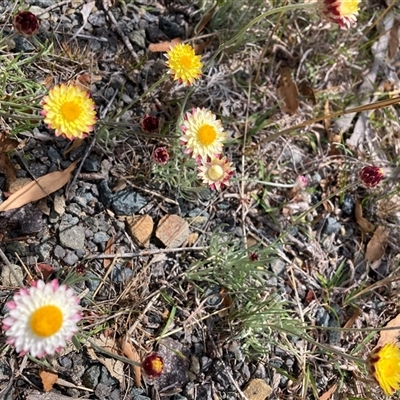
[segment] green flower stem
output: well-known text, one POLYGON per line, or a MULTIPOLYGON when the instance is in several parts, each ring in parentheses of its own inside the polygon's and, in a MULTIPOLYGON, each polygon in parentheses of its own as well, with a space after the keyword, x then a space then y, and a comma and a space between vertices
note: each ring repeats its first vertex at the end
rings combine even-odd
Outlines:
MULTIPOLYGON (((151 86, 139 97, 135 99, 120 111, 119 111, 113 119, 114 121, 121 117, 123 115, 136 103, 140 101, 144 98, 156 88, 160 85, 170 77, 170 75, 166 74, 151 86)), ((107 122, 103 122, 104 125, 107 125, 107 122)))
POLYGON ((284 13, 292 10, 301 9, 312 9, 310 8, 316 9, 317 5, 314 1, 313 3, 302 3, 289 5, 281 7, 275 8, 266 12, 255 18, 251 21, 243 28, 231 39, 219 46, 218 50, 214 54, 209 60, 206 65, 207 66, 211 64, 215 59, 219 55, 227 48, 235 43, 239 38, 245 34, 247 30, 262 20, 272 15, 279 13, 284 13))
POLYGON ((15 271, 13 267, 9 261, 6 256, 0 248, 0 257, 7 266, 7 267, 11 273, 18 284, 21 288, 25 286, 20 278, 15 271))
POLYGON ((19 35, 18 31, 14 31, 9 35, 7 36, 2 38, 0 41, 0 50, 2 46, 6 45, 6 44, 17 36, 19 35))
POLYGON ((280 332, 294 336, 300 337, 304 340, 313 345, 326 351, 340 356, 353 362, 365 364, 365 360, 361 358, 353 356, 335 348, 331 346, 319 343, 308 335, 300 333, 296 330, 291 330, 291 329, 276 325, 267 325, 271 330, 280 332))
POLYGON ((299 186, 299 183, 287 184, 278 183, 274 182, 270 182, 252 179, 245 179, 242 181, 247 182, 249 182, 262 184, 268 186, 280 188, 295 188, 293 187, 299 186))

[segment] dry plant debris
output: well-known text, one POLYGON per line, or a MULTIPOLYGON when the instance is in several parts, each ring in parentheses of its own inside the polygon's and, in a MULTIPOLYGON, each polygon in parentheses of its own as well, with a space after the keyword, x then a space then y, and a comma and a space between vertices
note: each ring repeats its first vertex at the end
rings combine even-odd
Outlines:
POLYGON ((400 81, 399 3, 370 0, 264 1, 184 1, 134 0, 127 2, 30 0, 26 10, 15 0, 0 1, 0 287, 3 328, 7 336, 18 315, 18 292, 23 298, 38 282, 59 280, 70 288, 81 305, 79 330, 62 350, 50 340, 59 332, 56 308, 68 305, 49 304, 21 328, 18 337, 33 342, 18 351, 44 357, 15 357, 14 340, 2 341, 0 363, 0 397, 22 399, 65 398, 164 400, 227 399, 277 399, 382 398, 400 388, 400 372, 388 367, 400 361, 398 342, 399 200, 398 174, 400 81), (48 337, 51 346, 43 346, 32 330, 48 337))

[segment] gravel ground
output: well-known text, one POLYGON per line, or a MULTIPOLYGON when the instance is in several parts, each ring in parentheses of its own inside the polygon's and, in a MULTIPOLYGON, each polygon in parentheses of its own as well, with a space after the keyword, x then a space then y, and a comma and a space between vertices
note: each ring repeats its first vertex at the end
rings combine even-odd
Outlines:
MULTIPOLYGON (((19 276, 26 277, 26 270, 47 277, 64 276, 72 270, 87 278, 74 285, 78 293, 84 293, 84 332, 103 347, 118 343, 129 332, 133 345, 140 356, 156 350, 165 360, 165 372, 156 379, 145 378, 141 388, 136 387, 134 374, 130 367, 103 354, 87 342, 79 352, 72 346, 50 361, 59 378, 51 393, 41 398, 42 382, 38 375, 38 365, 15 355, 10 349, 3 350, 0 360, 0 399, 62 399, 69 398, 146 400, 241 399, 249 383, 261 378, 273 391, 271 398, 297 398, 305 368, 299 355, 309 352, 317 391, 321 395, 336 381, 337 369, 351 370, 347 361, 321 353, 298 337, 285 335, 284 346, 275 346, 276 332, 270 332, 271 342, 265 355, 256 359, 247 358, 243 338, 236 335, 238 327, 221 312, 222 285, 185 279, 185 273, 195 260, 201 260, 211 232, 219 232, 234 242, 245 240, 269 244, 282 232, 289 232, 279 246, 280 257, 269 260, 263 282, 266 295, 277 294, 293 308, 293 317, 307 324, 334 328, 344 325, 355 311, 352 304, 344 306, 344 299, 363 282, 373 283, 389 274, 393 268, 391 255, 375 269, 369 269, 359 251, 364 240, 354 217, 356 201, 369 193, 356 186, 340 196, 332 193, 341 187, 341 164, 331 155, 322 166, 305 141, 293 139, 290 144, 272 143, 262 146, 262 138, 252 139, 257 151, 254 155, 271 173, 270 177, 292 183, 300 173, 308 178, 308 191, 295 192, 277 187, 264 192, 256 182, 248 185, 243 199, 237 183, 218 196, 205 190, 197 195, 181 192, 165 184, 152 182, 155 172, 151 159, 152 150, 160 145, 170 146, 173 131, 145 137, 139 127, 141 118, 150 111, 166 125, 178 115, 173 98, 167 87, 135 104, 122 118, 132 126, 111 138, 89 137, 78 147, 66 153, 71 143, 64 138, 57 138, 43 125, 17 135, 23 145, 10 157, 17 170, 17 184, 65 168, 80 159, 73 184, 38 202, 0 214, 1 246, 19 276), (337 283, 325 284, 318 276, 331 280, 339 267, 344 269, 337 283), (296 217, 312 208, 302 224, 294 224, 296 217), (128 216, 146 216, 141 227, 128 216), (272 218, 269 210, 279 210, 272 218), (172 308, 175 314, 169 322, 172 308)), ((49 67, 48 58, 26 67, 26 74, 41 83, 51 74, 55 81, 65 81, 90 73, 92 94, 100 116, 126 107, 165 74, 164 55, 147 51, 148 44, 178 38, 186 39, 200 18, 194 6, 175 2, 160 4, 146 0, 103 7, 109 2, 97 1, 83 27, 82 1, 26 0, 41 20, 38 42, 53 41, 59 64, 49 67), (143 56, 143 65, 136 64, 143 56)), ((380 325, 396 312, 394 301, 382 300, 383 291, 356 305, 363 310, 355 324, 358 328, 380 325)), ((242 93, 221 79, 217 83, 211 104, 233 115, 243 104, 242 93)), ((318 342, 349 352, 363 339, 359 333, 347 334, 333 330, 314 334, 318 342)), ((2 266, 0 294, 4 305, 17 285, 2 266)), ((197 90, 186 104, 209 102, 208 94, 213 84, 208 82, 197 90)), ((34 47, 28 39, 16 38, 13 53, 33 51, 34 47)), ((8 17, 12 2, 4 0, 0 6, 0 21, 10 28, 8 17)), ((240 171, 240 149, 233 144, 228 151, 240 171)), ((354 382, 346 378, 342 393, 357 393, 354 382)), ((245 394, 252 400, 267 398, 266 387, 253 390, 261 396, 245 394)), ((10 191, 0 170, 0 196, 10 191)), ((209 67, 218 77, 227 65, 209 67)), ((259 167, 255 161, 248 169, 250 175, 259 167)), ((364 356, 369 346, 368 342, 358 355, 364 356)))

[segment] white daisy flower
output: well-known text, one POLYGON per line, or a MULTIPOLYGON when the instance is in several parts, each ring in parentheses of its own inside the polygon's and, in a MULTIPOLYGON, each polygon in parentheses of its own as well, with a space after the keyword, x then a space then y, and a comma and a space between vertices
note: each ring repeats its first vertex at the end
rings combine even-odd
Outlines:
POLYGON ((206 158, 207 156, 212 157, 218 154, 221 154, 223 147, 223 141, 226 140, 227 135, 222 126, 221 120, 217 120, 215 115, 209 110, 202 108, 193 108, 192 113, 188 112, 186 113, 184 123, 181 128, 184 134, 180 139, 181 141, 187 148, 185 152, 190 154, 195 158, 206 158))
POLYGON ((41 280, 33 283, 30 288, 21 288, 19 292, 14 295, 13 300, 6 304, 10 311, 9 316, 4 319, 2 327, 7 337, 7 343, 13 345, 18 353, 24 355, 28 353, 37 358, 47 355, 51 355, 60 350, 78 329, 76 323, 81 319, 79 299, 73 290, 65 285, 59 285, 57 280, 47 283, 41 280))
POLYGON ((234 173, 234 169, 231 162, 225 157, 222 158, 218 157, 214 157, 205 161, 202 159, 198 167, 199 174, 198 175, 201 180, 205 183, 209 185, 211 189, 215 190, 219 190, 225 187, 230 185, 229 179, 234 173))

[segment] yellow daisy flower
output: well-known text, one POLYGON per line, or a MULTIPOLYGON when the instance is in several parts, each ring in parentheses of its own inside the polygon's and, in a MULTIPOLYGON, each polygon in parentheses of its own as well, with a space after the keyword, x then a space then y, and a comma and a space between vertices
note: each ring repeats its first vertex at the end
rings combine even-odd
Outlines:
POLYGON ((50 128, 55 130, 56 136, 64 136, 72 140, 76 138, 82 138, 86 136, 88 132, 92 131, 97 118, 96 117, 95 105, 88 92, 74 85, 69 86, 63 84, 54 86, 50 91, 48 95, 43 98, 43 109, 42 113, 45 117, 44 121, 50 128))
POLYGON ((227 135, 222 126, 222 122, 216 119, 216 116, 209 110, 202 108, 193 108, 192 113, 188 112, 185 115, 184 125, 181 128, 184 134, 180 139, 182 144, 186 146, 185 152, 192 155, 192 157, 197 158, 215 157, 217 155, 221 154, 223 147, 223 141, 226 140, 227 135))
POLYGON ((173 75, 174 80, 178 80, 186 86, 190 86, 194 81, 200 77, 202 72, 201 70, 203 65, 200 60, 202 56, 196 56, 194 48, 188 44, 179 43, 169 50, 166 55, 167 59, 166 64, 169 69, 169 73, 173 75))
POLYGON ((361 2, 361 0, 318 0, 318 7, 322 16, 328 20, 332 22, 337 23, 342 28, 346 28, 356 21, 358 13, 359 5, 361 2))
POLYGON ((225 187, 230 185, 229 179, 234 174, 234 169, 231 162, 225 157, 221 158, 217 157, 212 158, 207 160, 202 159, 199 165, 198 169, 199 173, 199 177, 202 181, 210 186, 214 190, 219 190, 225 187))
POLYGON ((381 387, 385 394, 392 395, 395 391, 400 389, 400 349, 397 343, 389 343, 376 349, 368 356, 367 365, 370 373, 381 387))

